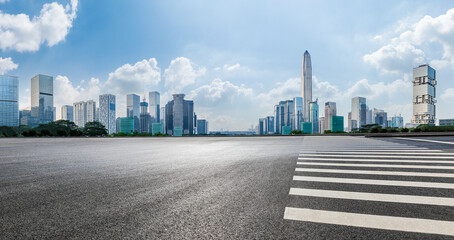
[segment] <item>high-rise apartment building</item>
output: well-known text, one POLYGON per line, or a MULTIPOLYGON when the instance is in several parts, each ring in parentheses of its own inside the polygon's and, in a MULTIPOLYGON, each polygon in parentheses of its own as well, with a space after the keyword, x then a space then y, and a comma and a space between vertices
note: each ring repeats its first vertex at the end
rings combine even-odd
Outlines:
POLYGON ((165 125, 167 134, 174 135, 180 135, 180 133, 186 135, 194 135, 194 105, 193 101, 189 100, 184 100, 184 94, 173 94, 173 100, 168 102, 166 105, 166 121, 165 125))
POLYGON ((147 104, 145 97, 142 102, 140 104, 140 132, 143 133, 149 133, 150 131, 149 127, 150 125, 149 121, 150 117, 150 116, 148 113, 148 102, 147 104))
POLYGON ((275 131, 274 126, 275 128, 275 122, 274 124, 275 119, 274 116, 267 116, 265 119, 265 127, 266 131, 265 129, 266 134, 273 134, 275 131))
POLYGON ((140 96, 139 96, 135 94, 129 94, 126 96, 127 108, 126 110, 127 116, 133 118, 134 126, 134 131, 140 132, 140 96))
POLYGON ((319 123, 318 125, 319 117, 319 107, 317 101, 310 103, 310 118, 312 125, 312 133, 314 134, 319 133, 319 127, 318 129, 319 123))
POLYGON ((73 104, 73 113, 74 123, 79 127, 83 128, 87 122, 87 106, 86 102, 82 101, 81 101, 73 104))
POLYGON ((351 121, 355 121, 356 122, 356 126, 352 126, 352 129, 359 128, 364 125, 366 124, 366 120, 367 113, 366 115, 367 109, 366 102, 366 98, 360 97, 354 97, 356 98, 352 98, 351 113, 351 121))
POLYGON ((294 123, 293 124, 293 129, 291 130, 301 130, 301 122, 303 122, 303 113, 304 115, 303 108, 304 104, 303 103, 303 98, 299 97, 295 97, 294 99, 293 97, 293 103, 294 107, 293 114, 294 114, 293 119, 294 123))
POLYGON ((151 118, 151 122, 153 123, 160 122, 160 93, 156 91, 152 91, 154 92, 149 92, 149 113, 151 118))
POLYGON ((303 55, 302 62, 301 87, 302 97, 304 101, 304 107, 303 105, 304 112, 303 117, 305 122, 310 122, 310 104, 312 101, 312 76, 311 57, 307 49, 303 55))
POLYGON ((18 77, 12 76, 0 75, 0 126, 19 126, 20 122, 19 121, 19 116, 18 85, 18 77))
MULTIPOLYGON (((326 102, 325 105, 325 122, 324 129, 327 130, 333 130, 331 129, 330 128, 330 122, 331 116, 335 116, 337 115, 337 111, 336 104, 335 102, 326 102)), ((323 133, 322 131, 321 133, 323 133)))
POLYGON ((61 108, 61 119, 63 120, 67 120, 73 122, 74 122, 73 111, 73 106, 69 105, 63 105, 61 108))
POLYGON ((436 72, 433 68, 426 64, 420 66, 413 69, 413 109, 412 124, 435 124, 436 114, 436 109, 435 105, 436 101, 436 89, 435 87, 437 83, 436 78, 436 72))
POLYGON ((97 111, 96 102, 93 100, 88 100, 86 103, 86 107, 87 113, 86 118, 86 122, 92 122, 97 121, 96 118, 96 109, 97 111))
POLYGON ((115 95, 109 94, 99 95, 99 122, 104 125, 107 130, 109 134, 116 133, 117 128, 116 127, 116 99, 115 95))
POLYGON ((44 124, 51 122, 55 120, 55 112, 53 94, 53 77, 40 74, 38 74, 31 79, 31 116, 35 118, 37 122, 31 125, 44 124))

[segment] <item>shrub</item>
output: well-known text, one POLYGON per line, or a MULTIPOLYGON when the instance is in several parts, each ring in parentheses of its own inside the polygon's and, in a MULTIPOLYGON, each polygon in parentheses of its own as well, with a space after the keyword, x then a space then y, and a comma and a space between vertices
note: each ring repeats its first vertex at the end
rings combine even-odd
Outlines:
POLYGON ((409 129, 407 128, 404 128, 400 129, 400 132, 409 132, 409 129))
POLYGON ((41 136, 53 136, 51 132, 49 131, 51 130, 46 129, 42 129, 40 132, 41 136))
POLYGON ((69 135, 72 136, 82 136, 83 133, 81 131, 77 129, 72 129, 74 130, 70 130, 69 135))
POLYGON ((384 133, 388 132, 387 129, 382 128, 381 130, 380 128, 380 133, 384 133))
POLYGON ((380 131, 381 130, 377 127, 375 127, 371 129, 370 132, 371 133, 379 133, 380 131))
POLYGON ((67 132, 63 130, 59 129, 58 131, 57 129, 57 136, 67 136, 67 132))

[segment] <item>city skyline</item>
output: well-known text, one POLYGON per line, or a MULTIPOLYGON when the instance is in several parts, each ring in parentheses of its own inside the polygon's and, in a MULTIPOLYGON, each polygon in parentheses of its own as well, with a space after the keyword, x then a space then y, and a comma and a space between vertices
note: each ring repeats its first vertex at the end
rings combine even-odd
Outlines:
MULTIPOLYGON (((145 21, 134 21, 168 7, 166 3, 150 3, 141 1, 130 7, 118 2, 99 9, 99 17, 91 14, 98 3, 72 0, 53 4, 53 8, 60 9, 67 22, 55 32, 55 37, 29 35, 30 42, 26 42, 18 36, 10 41, 0 40, 0 73, 19 77, 19 103, 21 109, 30 106, 30 79, 39 73, 54 77, 54 104, 57 120, 61 115, 61 106, 98 98, 100 94, 110 93, 117 96, 117 117, 126 116, 126 94, 136 94, 142 97, 145 92, 156 91, 161 92, 161 106, 170 100, 175 93, 184 93, 188 98, 197 102, 195 112, 210 122, 210 129, 245 130, 256 124, 259 116, 274 115, 270 104, 300 96, 301 57, 306 49, 311 53, 313 96, 319 98, 320 106, 329 101, 337 103, 337 114, 347 119, 351 98, 357 96, 366 96, 369 105, 385 111, 389 117, 401 114, 406 122, 410 121, 412 114, 412 69, 428 62, 437 70, 437 119, 453 118, 449 111, 450 104, 454 99, 454 84, 449 77, 454 73, 452 64, 454 55, 450 51, 451 42, 444 41, 443 34, 450 34, 441 32, 443 26, 454 26, 453 11, 448 3, 398 2, 347 4, 346 10, 354 12, 359 8, 377 10, 370 12, 361 10, 359 16, 346 18, 334 13, 339 3, 333 2, 324 8, 315 3, 304 2, 300 3, 288 2, 277 7, 269 5, 257 6, 251 3, 221 3, 189 4, 183 1, 168 17, 156 13, 149 32, 136 32, 145 21), (122 40, 108 41, 102 36, 111 36, 114 32, 112 28, 98 29, 89 21, 112 20, 113 16, 108 13, 116 9, 124 9, 127 20, 138 24, 137 28, 126 29, 121 23, 116 26, 127 35, 136 36, 128 46, 131 50, 126 54, 120 49, 127 43, 122 40), (254 17, 264 19, 271 13, 277 14, 269 28, 283 37, 268 38, 260 23, 240 17, 232 22, 227 21, 229 13, 246 11, 258 7, 254 17), (248 43, 237 37, 245 34, 253 39, 269 39, 256 46, 248 43), (213 12, 209 14, 202 14, 205 8, 221 5, 226 13, 213 12), (313 12, 300 17, 293 9, 314 8, 313 12), (89 44, 80 40, 99 30, 93 37, 97 40, 89 44), (175 40, 175 35, 165 29, 173 25, 175 33, 182 34, 182 40, 175 40), (244 28, 221 31, 229 26, 241 26, 240 21, 246 22, 244 28), (385 13, 388 19, 382 23, 371 21, 385 13), (196 28, 193 34, 183 30, 186 23, 196 28), (323 10, 331 15, 324 20, 316 16, 323 10), (204 20, 215 13, 218 18, 212 24, 204 20), (202 26, 211 30, 213 37, 202 32, 202 26), (315 26, 311 26, 309 19, 320 22, 315 26), (259 26, 259 31, 245 32, 259 26), (229 37, 225 40, 218 41, 224 34, 229 37), (429 40, 429 30, 434 32, 429 40), (184 13, 181 8, 192 10, 184 13), (166 20, 170 17, 174 17, 170 23, 166 20), (349 26, 350 30, 337 24, 349 26)), ((40 10, 53 1, 37 1, 28 6, 22 1, 7 1, 0 4, 1 17, 16 17, 20 13, 26 14, 36 31, 41 31, 39 23, 40 10)), ((5 28, 17 33, 19 26, 9 26, 5 28)))

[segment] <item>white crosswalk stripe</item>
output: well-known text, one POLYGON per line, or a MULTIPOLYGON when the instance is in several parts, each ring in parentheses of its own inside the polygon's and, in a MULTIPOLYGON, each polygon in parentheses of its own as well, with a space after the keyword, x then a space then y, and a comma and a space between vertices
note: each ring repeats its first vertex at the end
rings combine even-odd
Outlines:
POLYGON ((454 153, 436 149, 430 149, 373 139, 352 137, 304 137, 303 147, 299 155, 289 194, 292 200, 285 209, 284 219, 305 222, 328 224, 416 233, 454 236, 454 218, 447 220, 441 215, 434 217, 433 212, 427 212, 427 208, 440 207, 454 208, 454 153), (406 216, 399 216, 391 212, 385 212, 388 204, 401 204, 402 208, 416 209, 411 207, 416 205, 427 206, 422 212, 401 211, 406 216), (356 201, 352 206, 319 204, 319 208, 312 209, 318 202, 313 198, 334 201, 356 201), (380 206, 373 209, 362 208, 362 206, 380 206), (312 202, 312 208, 305 207, 306 202, 312 202), (405 192, 397 192, 396 186, 401 190, 405 188, 405 192), (373 202, 381 205, 364 205, 373 202))

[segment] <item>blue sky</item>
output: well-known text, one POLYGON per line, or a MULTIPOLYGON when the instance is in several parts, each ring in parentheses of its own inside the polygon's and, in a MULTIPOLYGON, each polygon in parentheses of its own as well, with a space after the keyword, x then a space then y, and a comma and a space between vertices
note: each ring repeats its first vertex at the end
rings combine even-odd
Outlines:
POLYGON ((64 1, 0 0, 0 73, 20 76, 20 107, 30 106, 30 78, 39 73, 55 76, 55 104, 58 110, 62 104, 71 104, 76 101, 93 99, 97 101, 99 94, 112 93, 117 95, 117 116, 125 115, 125 95, 129 93, 143 94, 155 90, 161 92, 163 105, 170 99, 172 93, 185 93, 189 99, 194 99, 196 113, 210 122, 210 130, 245 130, 258 123, 258 118, 272 114, 274 103, 300 95, 301 56, 306 49, 311 53, 314 79, 313 98, 319 98, 321 107, 327 101, 337 101, 338 115, 348 115, 351 97, 366 96, 369 106, 384 109, 389 115, 402 114, 406 123, 411 120, 411 69, 419 64, 430 63, 437 71, 437 118, 453 118, 454 86, 454 13, 452 1, 156 1, 141 0, 121 1, 96 1, 80 0, 64 1))

